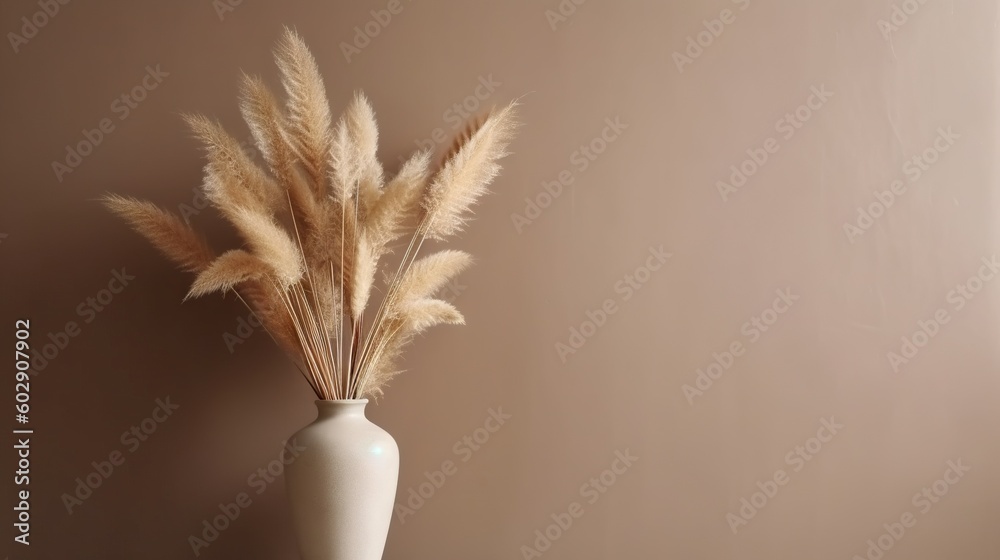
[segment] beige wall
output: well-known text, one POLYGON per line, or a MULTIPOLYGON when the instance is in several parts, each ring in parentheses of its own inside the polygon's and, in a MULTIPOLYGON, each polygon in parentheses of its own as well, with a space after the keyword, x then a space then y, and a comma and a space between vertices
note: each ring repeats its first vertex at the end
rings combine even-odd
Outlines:
MULTIPOLYGON (((997 3, 929 0, 885 37, 877 23, 892 16, 892 1, 763 1, 586 2, 553 28, 546 16, 559 2, 409 2, 349 61, 340 47, 387 2, 244 2, 222 16, 206 1, 69 3, 25 43, 0 49, 4 71, 1 162, 7 173, 0 210, 4 321, 29 317, 36 346, 74 320, 80 331, 33 379, 33 546, 13 548, 12 558, 184 558, 193 556, 188 537, 242 491, 254 501, 200 556, 207 558, 296 558, 283 488, 250 476, 277 457, 283 440, 314 415, 308 387, 261 331, 229 349, 224 339, 246 313, 237 302, 214 298, 180 304, 187 281, 94 202, 107 190, 146 197, 168 206, 191 205, 203 162, 177 116, 181 111, 214 114, 245 137, 235 104, 240 69, 276 79, 269 52, 284 23, 296 27, 317 54, 335 111, 359 88, 371 96, 382 126, 382 157, 394 162, 437 129, 452 133, 452 106, 479 92, 491 104, 523 96, 524 127, 502 176, 467 236, 453 245, 472 251, 479 261, 448 296, 467 314, 469 327, 437 329, 418 342, 401 377, 370 415, 394 436, 401 447, 400 504, 448 459, 458 468, 413 515, 396 516, 385 558, 523 558, 557 513, 583 511, 541 556, 548 558, 855 558, 894 523, 911 520, 884 559, 999 558, 998 339, 999 278, 979 282, 980 260, 997 254, 997 3), (69 515, 60 497, 116 450, 126 461, 69 515), (51 165, 106 117, 114 128, 74 170, 58 178, 51 165), (180 407, 136 448, 119 437, 167 396, 180 407), (720 14, 730 21, 690 64, 673 57, 720 14), (158 65, 167 75, 134 109, 112 103, 158 65), (767 161, 725 199, 718 188, 749 151, 767 161), (527 225, 514 217, 561 175, 568 185, 527 225), (86 309, 122 266, 135 278, 98 313, 86 309), (909 362, 894 369, 890 357, 921 327, 935 332, 909 362), (849 236, 843 226, 895 187, 888 209, 849 236), (492 408, 511 417, 473 453, 462 438, 479 436, 492 408), (739 508, 761 487, 777 492, 744 525, 739 508), (601 494, 588 481, 613 466, 625 471, 601 494), (591 161, 573 153, 602 135, 613 140, 591 161), (592 334, 579 349, 559 355, 574 326, 592 334), (596 330, 584 322, 604 305, 614 312, 596 330), (936 504, 918 495, 944 476, 936 504), (961 478, 947 471, 950 460, 971 467, 961 478), (773 323, 765 332, 745 323, 758 316, 773 323), (965 283, 980 291, 970 299, 953 290, 965 283), (662 264, 647 257, 660 248, 671 256, 662 264), (615 451, 638 457, 627 469, 615 451)), ((18 34, 35 1, 5 2, 0 29, 18 34)), ((191 218, 223 245, 234 240, 209 210, 191 218)))

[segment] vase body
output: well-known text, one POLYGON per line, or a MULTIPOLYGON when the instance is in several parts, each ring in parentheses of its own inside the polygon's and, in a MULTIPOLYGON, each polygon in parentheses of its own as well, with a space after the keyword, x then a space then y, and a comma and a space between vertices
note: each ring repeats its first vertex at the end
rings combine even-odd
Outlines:
POLYGON ((368 420, 365 415, 366 399, 354 400, 316 401, 318 412, 316 420, 292 436, 292 441, 302 449, 300 455, 286 467, 285 476, 287 493, 302 560, 381 560, 391 519, 398 477, 399 461, 398 448, 393 438, 385 431, 368 420))

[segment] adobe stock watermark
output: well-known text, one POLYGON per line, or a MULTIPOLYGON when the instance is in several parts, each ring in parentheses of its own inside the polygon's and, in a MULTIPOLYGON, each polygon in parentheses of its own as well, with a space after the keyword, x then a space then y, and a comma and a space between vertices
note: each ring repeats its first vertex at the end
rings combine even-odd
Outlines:
MULTIPOLYGON (((217 541, 221 534, 227 530, 241 515, 244 511, 254 503, 249 491, 240 491, 234 498, 232 502, 218 504, 219 513, 203 520, 200 526, 200 533, 189 535, 188 542, 195 557, 200 556, 204 549, 208 548, 217 541)), ((250 474, 247 479, 247 486, 257 496, 261 495, 277 481, 283 474, 286 466, 293 463, 307 447, 296 444, 296 440, 286 441, 282 450, 277 457, 250 474)))
MULTIPOLYGON (((917 327, 911 334, 902 336, 899 351, 890 351, 885 355, 894 373, 898 373, 901 367, 907 364, 942 331, 943 327, 952 320, 948 306, 942 306, 933 312, 929 318, 916 320, 917 327)), ((985 256, 980 259, 981 265, 976 272, 947 292, 945 299, 952 312, 958 312, 965 308, 984 288, 986 283, 993 279, 1000 270, 1000 263, 994 253, 988 260, 985 256)))
POLYGON ((579 7, 585 4, 588 0, 560 0, 554 9, 546 9, 544 15, 551 29, 556 32, 558 24, 567 23, 571 17, 576 14, 579 7))
POLYGON ((191 225, 191 218, 198 215, 204 210, 212 205, 201 186, 197 186, 192 189, 192 198, 190 202, 183 202, 178 204, 177 209, 178 212, 187 225, 191 225))
POLYGON ((915 16, 922 6, 926 4, 928 0, 904 0, 899 3, 893 3, 887 19, 879 19, 876 24, 885 41, 891 40, 892 34, 898 31, 909 22, 911 17, 915 16))
POLYGON ((745 151, 747 157, 738 164, 731 165, 728 180, 716 180, 716 187, 724 203, 747 184, 752 177, 760 171, 779 150, 782 142, 787 142, 793 138, 801 128, 826 106, 830 99, 834 96, 834 92, 827 89, 825 84, 811 86, 809 95, 803 103, 777 120, 773 127, 778 136, 768 136, 757 146, 752 146, 745 151))
MULTIPOLYGON (((683 73, 685 67, 692 64, 722 35, 729 25, 735 23, 738 14, 729 8, 723 8, 717 18, 702 20, 702 29, 695 33, 686 37, 685 47, 682 52, 676 51, 672 52, 672 58, 679 73, 683 73)), ((750 0, 731 0, 732 4, 736 5, 740 12, 745 11, 750 5, 750 0)))
POLYGON ((19 33, 12 31, 8 32, 7 37, 14 53, 18 54, 23 46, 36 36, 53 19, 60 13, 62 6, 68 5, 71 0, 39 0, 35 3, 39 9, 28 16, 23 16, 20 21, 19 33))
POLYGON ((91 471, 75 479, 76 486, 71 493, 63 493, 61 499, 65 508, 70 515, 87 500, 109 479, 116 470, 124 464, 128 456, 137 451, 158 429, 160 425, 168 420, 180 406, 172 403, 169 396, 155 399, 155 406, 149 416, 137 423, 121 434, 120 441, 127 451, 128 455, 120 449, 115 449, 107 454, 107 458, 91 462, 91 471))
MULTIPOLYGON (((373 40, 378 37, 393 20, 397 16, 403 11, 405 6, 401 0, 388 0, 384 8, 374 9, 369 12, 371 18, 364 23, 354 27, 354 35, 351 42, 341 41, 339 46, 346 61, 349 65, 354 58, 370 45, 373 40)), ((413 0, 407 0, 408 3, 413 0)))
POLYGON ((601 131, 587 142, 581 145, 569 155, 569 165, 557 173, 555 178, 541 182, 542 189, 532 197, 525 197, 523 214, 513 213, 510 216, 514 229, 519 235, 528 226, 535 222, 563 193, 565 188, 571 186, 579 174, 585 171, 614 143, 619 139, 624 131, 628 128, 628 124, 622 122, 619 116, 604 118, 604 126, 601 131))
MULTIPOLYGON (((491 72, 485 76, 480 75, 477 79, 477 84, 470 93, 444 110, 442 114, 442 119, 448 126, 449 131, 442 127, 435 127, 427 137, 413 140, 418 150, 426 150, 432 153, 437 151, 438 147, 451 141, 456 132, 460 130, 471 118, 475 117, 488 101, 503 84, 499 81, 495 80, 491 72)), ((404 154, 397 157, 400 164, 404 163, 407 158, 404 154)))
POLYGON ((445 459, 437 470, 423 472, 424 480, 414 486, 410 486, 405 494, 405 500, 397 501, 394 509, 397 520, 404 525, 408 517, 412 517, 432 499, 451 477, 458 473, 460 465, 468 462, 513 416, 503 412, 501 406, 495 409, 490 408, 482 425, 469 434, 464 436, 452 446, 452 453, 458 459, 445 459))
POLYGON ((539 558, 546 552, 573 526, 574 522, 586 513, 585 505, 591 506, 597 503, 619 480, 639 459, 627 448, 623 451, 618 449, 614 453, 614 458, 609 466, 583 484, 579 491, 580 500, 571 501, 565 508, 550 515, 552 522, 542 528, 535 530, 532 542, 521 546, 520 551, 524 560, 539 558))
POLYGON ((753 316, 742 325, 740 331, 744 338, 738 338, 734 340, 720 353, 712 352, 712 360, 706 367, 697 369, 695 376, 694 384, 684 384, 681 389, 689 404, 693 406, 695 397, 701 397, 734 366, 737 359, 745 354, 748 347, 755 343, 776 324, 780 317, 789 311, 801 295, 793 294, 790 287, 775 290, 776 297, 769 306, 760 313, 753 316))
POLYGON ((613 289, 618 298, 608 297, 595 309, 588 309, 585 314, 586 318, 578 325, 572 326, 568 329, 569 333, 565 342, 559 341, 555 343, 554 348, 560 360, 564 364, 568 361, 569 357, 579 351, 607 322, 610 317, 618 312, 622 304, 628 301, 644 286, 652 279, 654 273, 660 270, 673 253, 664 252, 663 245, 657 247, 649 246, 648 255, 643 263, 614 284, 613 289))
POLYGON ((808 438, 803 444, 797 445, 784 456, 784 464, 790 469, 780 468, 776 469, 771 476, 756 482, 756 489, 747 497, 741 497, 736 512, 727 512, 726 519, 731 531, 735 535, 741 527, 746 526, 762 510, 775 499, 779 491, 791 481, 790 475, 799 472, 829 444, 845 426, 836 422, 835 417, 831 416, 827 418, 821 418, 819 427, 814 436, 808 438))
POLYGON ((448 283, 444 285, 438 293, 439 298, 451 303, 454 303, 463 292, 467 289, 467 285, 461 284, 453 277, 448 283))
POLYGON ((238 346, 250 339, 257 330, 262 328, 263 326, 258 316, 254 312, 250 312, 245 316, 242 315, 237 318, 236 326, 232 333, 228 331, 222 334, 222 338, 230 354, 234 354, 238 346))
MULTIPOLYGON (((65 145, 66 156, 61 160, 52 161, 51 166, 58 182, 63 182, 64 176, 72 172, 81 165, 84 159, 92 154, 110 134, 116 130, 116 125, 111 117, 105 117, 98 122, 95 128, 82 130, 82 139, 74 144, 65 145)), ((161 69, 159 64, 146 66, 146 73, 136 86, 112 100, 109 110, 118 117, 118 121, 124 121, 147 97, 150 92, 158 88, 169 74, 161 69)))
MULTIPOLYGON (((97 315, 109 306, 118 294, 122 293, 136 277, 126 272, 125 266, 119 269, 110 271, 111 277, 104 287, 82 301, 75 308, 77 316, 81 318, 83 326, 89 324, 96 320, 97 315)), ((82 325, 71 319, 60 329, 55 332, 47 332, 47 341, 34 344, 31 350, 31 372, 34 377, 39 374, 66 349, 71 341, 82 333, 82 325)))
POLYGON ((881 560, 885 554, 893 549, 918 522, 921 517, 929 513, 972 468, 963 462, 962 458, 946 461, 946 468, 942 476, 913 495, 910 501, 917 513, 912 510, 905 510, 899 517, 883 525, 884 532, 874 538, 867 541, 867 548, 864 555, 854 554, 851 560, 881 560))
POLYGON ((876 221, 888 212, 902 195, 906 194, 909 186, 917 183, 930 168, 941 159, 942 155, 951 150, 960 136, 949 127, 938 127, 936 136, 929 146, 917 154, 912 156, 905 161, 900 170, 905 179, 894 179, 887 190, 873 192, 874 200, 867 205, 856 207, 857 218, 853 222, 845 221, 842 227, 849 243, 853 244, 868 231, 872 228, 876 221))
POLYGON ((242 5, 244 0, 212 0, 212 6, 220 22, 223 22, 226 16, 236 10, 236 8, 242 5))

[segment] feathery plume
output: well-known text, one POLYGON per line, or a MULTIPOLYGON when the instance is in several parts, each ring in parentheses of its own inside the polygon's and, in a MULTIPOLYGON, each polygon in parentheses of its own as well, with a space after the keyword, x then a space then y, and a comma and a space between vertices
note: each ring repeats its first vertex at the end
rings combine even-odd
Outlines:
POLYGON ((453 305, 443 300, 430 298, 425 298, 411 302, 406 308, 405 313, 406 320, 405 329, 411 334, 419 334, 428 328, 441 324, 465 324, 464 317, 453 305))
POLYGON ((447 162, 453 158, 464 145, 470 141, 472 137, 485 123, 489 113, 485 113, 477 116, 470 120, 453 139, 448 149, 443 155, 439 163, 439 167, 443 167, 447 162))
POLYGON ((365 96, 358 91, 335 126, 330 154, 330 162, 333 172, 334 196, 338 203, 345 204, 356 195, 361 197, 362 209, 366 210, 379 196, 383 178, 383 169, 377 158, 378 131, 373 109, 365 96))
POLYGON ((166 256, 185 271, 197 273, 209 266, 215 256, 206 241, 177 216, 156 206, 151 203, 117 195, 109 195, 103 198, 104 205, 124 219, 166 256))
POLYGON ((362 232, 358 237, 354 262, 354 267, 351 274, 351 279, 353 286, 351 290, 351 312, 353 320, 360 320, 369 300, 377 269, 378 259, 370 242, 367 235, 362 232))
POLYGON ((204 188, 206 195, 217 207, 226 212, 237 206, 249 207, 264 212, 274 212, 284 201, 283 193, 274 181, 250 159, 238 141, 226 132, 219 123, 199 115, 186 115, 185 120, 194 134, 203 144, 207 159, 205 174, 204 188))
POLYGON ((297 157, 289 144, 289 140, 284 128, 284 117, 274 96, 260 78, 244 74, 241 89, 241 112, 250 129, 259 150, 273 173, 279 180, 288 194, 282 196, 283 203, 286 198, 290 199, 293 212, 297 210, 306 227, 314 227, 319 218, 320 211, 314 191, 307 186, 296 168, 297 157))
POLYGON ((266 275, 269 268, 257 257, 243 250, 231 250, 222 254, 197 276, 185 299, 197 297, 217 291, 225 292, 233 288, 238 284, 251 280, 256 280, 266 275))
POLYGON ((444 165, 432 181, 423 200, 423 207, 426 213, 426 237, 433 239, 443 239, 462 230, 468 219, 469 211, 500 171, 498 160, 507 155, 506 148, 516 128, 516 102, 492 113, 444 165))
POLYGON ((388 252, 388 244, 402 236, 401 228, 407 218, 413 214, 417 203, 425 187, 429 173, 430 155, 429 151, 419 151, 405 162, 397 174, 386 186, 381 195, 370 208, 365 218, 365 229, 371 238, 377 256, 382 256, 388 252))
POLYGON ((317 199, 325 196, 327 158, 331 143, 330 129, 332 119, 324 85, 315 60, 302 39, 296 32, 286 27, 275 54, 275 59, 282 76, 282 82, 287 95, 288 125, 294 148, 313 183, 317 199))
POLYGON ((286 231, 269 217, 245 208, 238 208, 233 216, 234 223, 257 257, 266 264, 280 285, 288 287, 302 279, 304 271, 302 257, 298 248, 286 231))
POLYGON ((397 301, 404 307, 411 302, 429 297, 446 285, 449 281, 468 267, 471 263, 471 256, 463 251, 453 250, 443 250, 415 261, 402 276, 399 282, 397 301))

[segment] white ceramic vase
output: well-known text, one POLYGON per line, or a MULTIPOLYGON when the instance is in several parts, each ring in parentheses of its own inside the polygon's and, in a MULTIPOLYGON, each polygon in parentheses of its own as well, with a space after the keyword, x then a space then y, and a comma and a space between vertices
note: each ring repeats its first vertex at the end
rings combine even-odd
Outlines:
POLYGON ((399 455, 395 441, 388 433, 368 420, 364 414, 368 399, 350 400, 316 401, 318 412, 316 420, 292 436, 298 446, 304 448, 299 456, 286 467, 285 475, 288 498, 303 560, 379 560, 382 556, 392 515, 398 477, 399 455))

